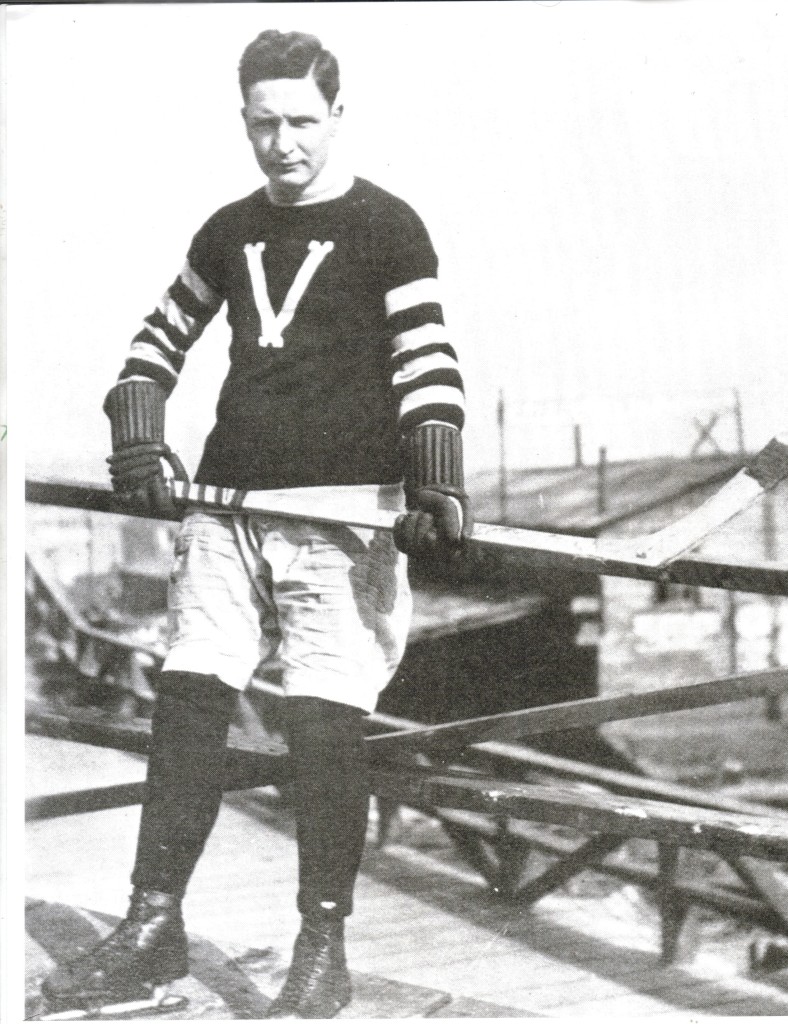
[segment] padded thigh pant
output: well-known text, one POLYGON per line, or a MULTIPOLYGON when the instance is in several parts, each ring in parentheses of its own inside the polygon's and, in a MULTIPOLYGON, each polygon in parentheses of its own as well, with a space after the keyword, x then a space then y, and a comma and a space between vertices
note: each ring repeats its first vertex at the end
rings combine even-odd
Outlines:
POLYGON ((175 560, 169 593, 170 647, 164 670, 214 674, 234 688, 244 689, 259 662, 276 657, 281 666, 283 687, 287 696, 311 696, 372 711, 379 694, 392 677, 403 655, 410 621, 411 601, 406 557, 396 550, 390 533, 298 522, 253 514, 225 516, 194 513, 185 518, 175 545, 175 560))

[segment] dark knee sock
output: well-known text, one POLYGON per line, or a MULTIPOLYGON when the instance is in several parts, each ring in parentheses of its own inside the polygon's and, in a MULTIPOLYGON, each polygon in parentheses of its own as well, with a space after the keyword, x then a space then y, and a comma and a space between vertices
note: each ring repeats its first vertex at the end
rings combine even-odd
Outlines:
POLYGON ((364 712, 357 708, 313 697, 292 697, 286 699, 289 750, 291 759, 299 860, 298 910, 307 917, 341 918, 352 913, 353 890, 364 846, 369 805, 369 767, 363 729, 364 712))
POLYGON ((182 896, 216 819, 220 805, 229 725, 237 700, 237 692, 214 676, 182 672, 163 672, 158 690, 153 716, 145 799, 142 812, 135 864, 131 879, 135 886, 182 896))

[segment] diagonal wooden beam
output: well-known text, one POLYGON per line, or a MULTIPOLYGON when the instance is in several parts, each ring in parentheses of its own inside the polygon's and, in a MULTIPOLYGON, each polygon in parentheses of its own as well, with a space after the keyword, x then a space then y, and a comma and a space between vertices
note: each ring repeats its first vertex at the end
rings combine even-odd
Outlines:
POLYGON ((788 669, 771 669, 666 689, 652 690, 609 697, 596 697, 407 730, 386 733, 372 737, 368 741, 377 754, 417 749, 457 748, 489 741, 511 741, 534 735, 600 725, 604 723, 732 702, 762 695, 764 691, 788 691, 788 669))
POLYGON ((618 835, 598 835, 586 840, 570 854, 562 857, 538 876, 521 886, 515 895, 518 902, 531 905, 568 881, 582 871, 593 869, 606 856, 621 846, 625 839, 618 835))
POLYGON ((739 875, 743 879, 770 905, 779 916, 783 924, 783 929, 788 930, 788 885, 781 881, 776 874, 776 867, 771 864, 765 864, 749 856, 741 856, 736 858, 728 858, 728 862, 739 875))

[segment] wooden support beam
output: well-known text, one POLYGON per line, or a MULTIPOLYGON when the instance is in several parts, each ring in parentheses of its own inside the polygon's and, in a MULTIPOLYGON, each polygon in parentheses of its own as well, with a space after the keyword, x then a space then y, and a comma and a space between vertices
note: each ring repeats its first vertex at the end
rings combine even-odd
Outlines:
MULTIPOLYGON (((497 774, 500 770, 507 778, 515 768, 527 769, 554 777, 578 780, 602 786, 611 792, 736 813, 762 813, 788 817, 788 812, 776 809, 765 802, 759 803, 757 799, 740 798, 624 771, 601 767, 537 750, 521 745, 491 741, 471 746, 463 750, 463 763, 471 767, 483 766, 488 774, 497 774)), ((788 784, 784 790, 788 797, 788 784)))
MULTIPOLYGON (((68 716, 52 712, 45 704, 28 700, 26 707, 26 730, 29 734, 71 741, 143 755, 147 754, 150 740, 150 722, 145 719, 135 719, 119 722, 108 720, 102 713, 85 710, 72 710, 68 716)), ((249 739, 233 729, 230 735, 226 765, 227 777, 233 783, 224 787, 242 789, 284 782, 288 779, 287 751, 285 746, 270 740, 249 739)))
MULTIPOLYGON (((696 905, 723 914, 743 919, 770 931, 788 934, 788 925, 771 905, 737 890, 721 885, 676 879, 670 892, 687 905, 696 905)), ((512 843, 519 843, 524 852, 532 849, 563 859, 580 848, 585 841, 558 836, 531 822, 513 820, 510 824, 509 838, 512 843)), ((661 884, 658 871, 642 865, 601 860, 583 869, 603 874, 657 893, 661 884)), ((496 826, 488 817, 470 812, 439 810, 432 813, 441 822, 448 820, 470 833, 474 832, 492 842, 495 836, 496 826)))
POLYGON ((27 799, 25 803, 25 821, 49 820, 53 818, 135 805, 143 801, 145 794, 145 782, 135 782, 46 795, 27 799))
POLYGON ((728 860, 730 864, 739 875, 772 907, 783 923, 784 929, 788 933, 788 885, 776 878, 776 867, 771 864, 765 864, 749 856, 742 856, 728 860))
POLYGON ((624 841, 620 835, 597 835, 585 841, 569 855, 563 857, 545 870, 542 874, 523 885, 516 894, 517 901, 529 906, 562 885, 582 871, 594 869, 603 858, 620 847, 624 841))
MULTIPOLYGON (((54 818, 131 806, 144 802, 147 785, 143 782, 134 782, 45 795, 27 799, 25 803, 25 821, 46 820, 54 818)), ((251 765, 245 760, 239 760, 232 753, 223 780, 224 792, 254 788, 272 783, 270 767, 262 763, 251 765)))
POLYGON ((485 843, 485 838, 449 820, 443 820, 442 824, 445 832, 454 844, 456 849, 472 868, 482 876, 494 892, 498 892, 498 885, 501 865, 499 859, 493 856, 485 843))
POLYGON ((597 726, 604 723, 732 702, 762 695, 766 691, 788 691, 788 669, 772 669, 666 689, 652 690, 609 697, 596 697, 408 730, 387 733, 370 738, 369 743, 381 756, 386 752, 395 753, 399 750, 459 748, 492 740, 501 741, 519 740, 527 736, 597 726))
POLYGON ((657 896, 660 911, 661 927, 661 959, 664 964, 673 964, 678 957, 680 936, 689 908, 685 901, 679 897, 677 887, 677 878, 680 854, 680 848, 670 843, 658 843, 658 873, 657 896))
POLYGON ((583 790, 510 783, 493 780, 418 772, 375 770, 373 774, 373 791, 408 805, 458 809, 566 825, 585 833, 604 833, 613 836, 650 839, 687 847, 710 850, 722 856, 749 855, 769 860, 788 861, 788 821, 767 816, 732 814, 583 790))

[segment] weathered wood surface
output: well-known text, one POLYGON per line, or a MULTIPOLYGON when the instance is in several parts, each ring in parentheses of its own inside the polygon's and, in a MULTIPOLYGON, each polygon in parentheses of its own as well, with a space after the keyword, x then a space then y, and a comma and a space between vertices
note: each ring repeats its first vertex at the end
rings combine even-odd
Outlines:
POLYGON ((671 688, 638 692, 607 697, 597 697, 436 725, 385 733, 372 738, 370 742, 377 751, 420 750, 458 748, 491 740, 501 741, 521 739, 533 735, 597 726, 604 723, 732 702, 772 692, 788 691, 788 669, 772 669, 671 688))
MULTIPOLYGON (((621 541, 519 529, 489 524, 476 524, 473 537, 467 544, 466 558, 478 563, 482 572, 484 564, 521 566, 529 568, 587 573, 672 582, 777 595, 788 595, 788 566, 773 562, 743 563, 734 559, 709 561, 697 556, 676 559, 664 564, 652 560, 645 551, 646 538, 621 541)), ((32 502, 128 515, 109 488, 70 482, 26 481, 26 499, 32 502)), ((256 502, 262 508, 264 504, 277 514, 329 522, 392 529, 396 513, 382 511, 361 523, 351 507, 334 511, 328 507, 288 503, 292 500, 258 497, 256 502)), ((659 533, 651 536, 651 544, 657 544, 659 533)), ((202 488, 203 496, 218 489, 202 488)), ((258 496, 267 492, 252 492, 258 496)))
MULTIPOLYGON (((788 816, 739 814, 602 793, 592 793, 565 785, 552 787, 514 784, 490 779, 379 769, 373 772, 373 791, 378 795, 416 806, 455 808, 570 825, 582 832, 606 832, 674 842, 680 845, 788 861, 788 816)), ((82 712, 75 717, 52 715, 35 704, 28 712, 29 729, 32 733, 144 754, 149 741, 149 724, 143 719, 121 725, 106 722, 98 715, 82 712)), ((227 788, 246 788, 286 779, 285 748, 278 744, 235 735, 229 743, 227 788)))
POLYGON ((521 819, 542 821, 569 826, 587 834, 603 833, 648 839, 717 852, 724 856, 742 854, 783 862, 788 860, 788 821, 768 816, 735 814, 566 787, 551 787, 420 772, 377 770, 374 774, 374 790, 377 794, 417 807, 453 808, 521 819))
MULTIPOLYGON (((192 934, 189 938, 190 977, 172 984, 172 991, 188 998, 188 1005, 173 1011, 156 1013, 156 1020, 226 1020, 261 1019, 284 978, 286 963, 273 949, 228 948, 192 934)), ((67 962, 81 950, 100 941, 104 934, 118 922, 118 918, 103 914, 94 914, 64 905, 29 900, 26 912, 28 959, 26 970, 26 1018, 30 1020, 45 1009, 40 994, 40 981, 56 963, 67 962)), ((441 1016, 523 1017, 522 1011, 477 1000, 454 1000, 448 992, 392 980, 372 974, 352 971, 353 992, 352 1002, 339 1013, 337 1019, 402 1019, 441 1016)))
MULTIPOLYGON (((726 1014, 731 1004, 744 1004, 741 1014, 788 1015, 788 995, 769 982, 747 978, 747 930, 720 930, 715 921, 699 940, 698 953, 667 969, 659 963, 658 924, 652 902, 641 899, 631 885, 617 889, 613 881, 584 879, 543 899, 531 910, 489 897, 482 884, 459 860, 439 826, 407 811, 388 847, 381 849, 374 844, 374 816, 348 930, 348 952, 352 971, 451 994, 455 1000, 482 1000, 509 1007, 508 1017, 602 1015, 630 1019, 648 1013, 681 1015, 726 1014)), ((296 851, 292 816, 270 793, 257 791, 228 796, 186 900, 187 925, 231 961, 244 951, 267 954, 273 972, 285 969, 298 925, 296 851)), ((47 902, 92 907, 117 915, 124 911, 139 815, 120 809, 79 819, 65 818, 29 824, 29 894, 47 902), (99 858, 63 857, 66 849, 101 850, 99 858)), ((45 792, 50 775, 43 765, 77 775, 83 785, 95 785, 105 776, 124 782, 115 767, 124 755, 96 749, 87 764, 79 746, 30 737, 42 787, 30 793, 45 792)), ((244 1013, 263 1016, 244 1000, 269 998, 275 986, 255 997, 256 984, 245 994, 236 987, 238 974, 227 975, 218 964, 215 977, 231 981, 214 1000, 218 1011, 244 1020, 244 1013)), ((192 976, 189 990, 207 1003, 215 989, 192 976)), ((129 757, 129 778, 138 778, 139 762, 129 757)), ((247 975, 252 965, 236 964, 247 975)), ((478 1010, 469 1016, 491 1016, 478 1010)))

